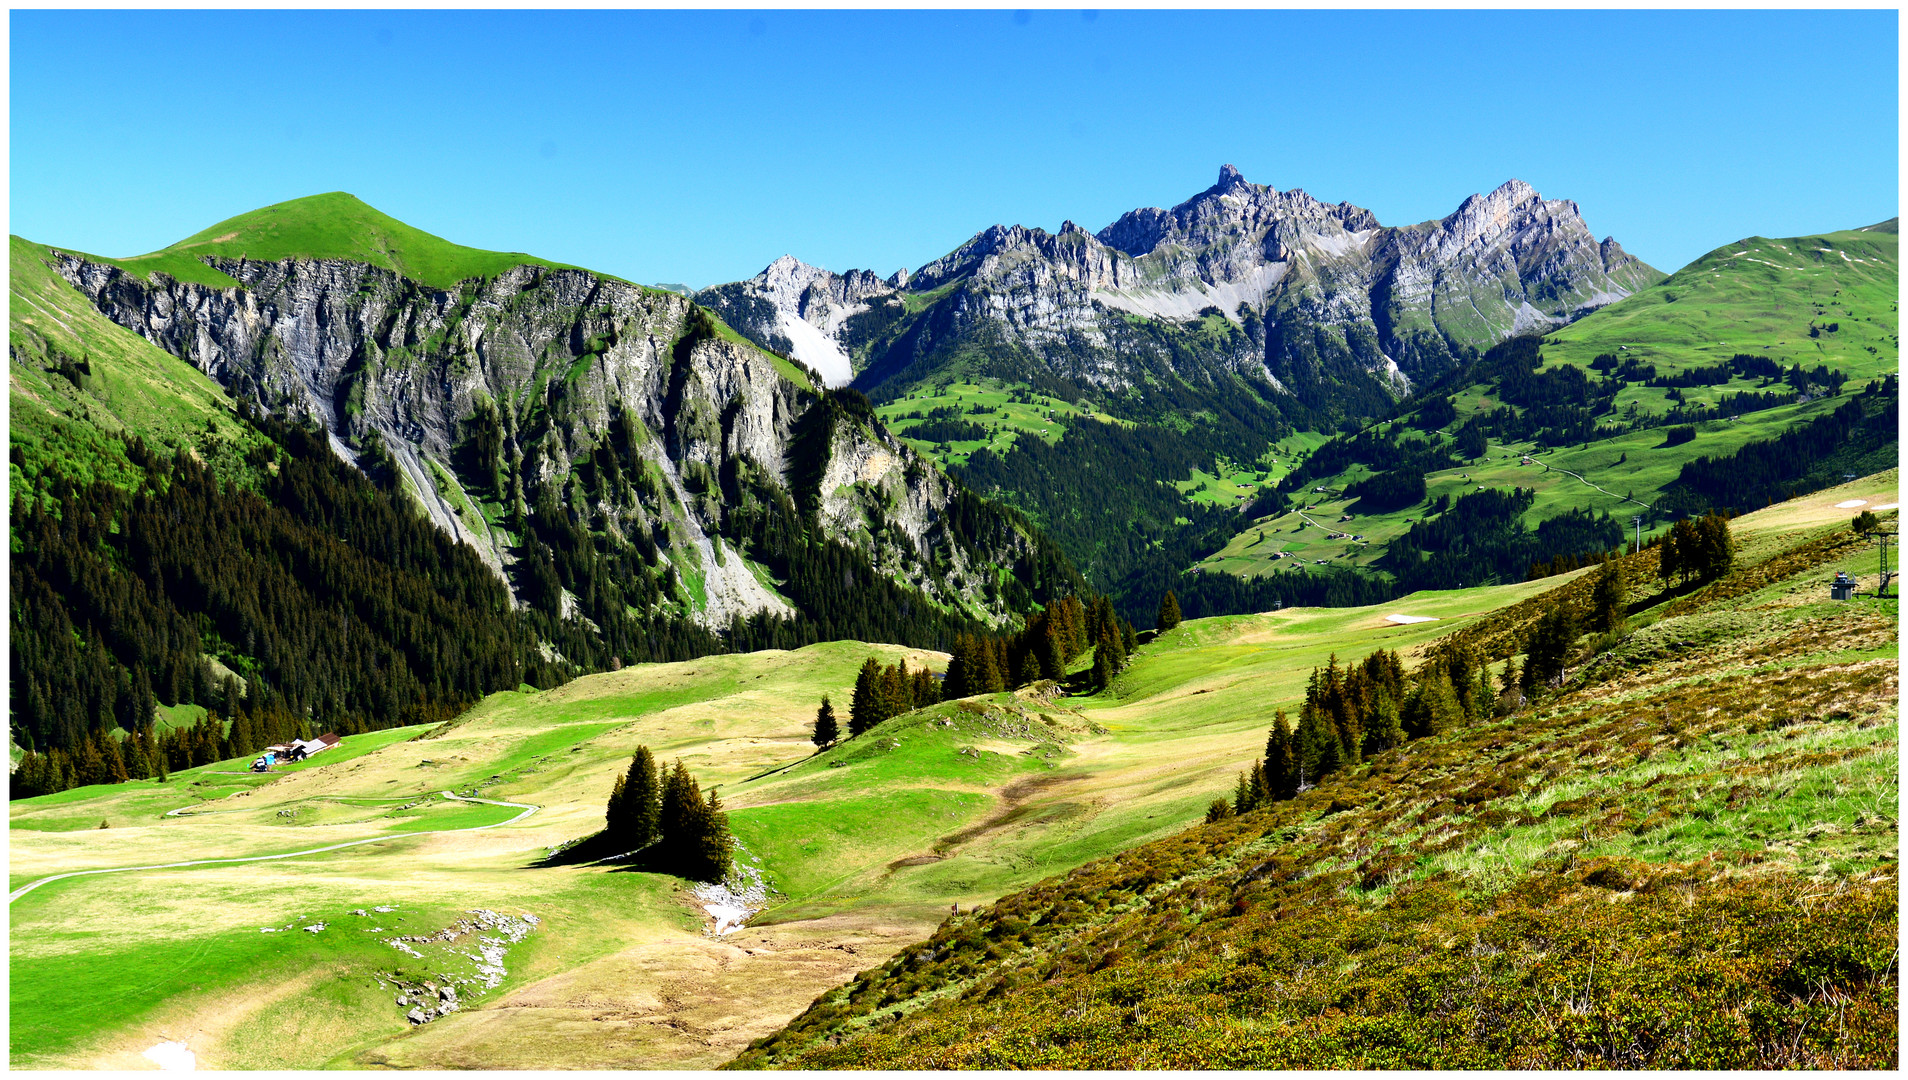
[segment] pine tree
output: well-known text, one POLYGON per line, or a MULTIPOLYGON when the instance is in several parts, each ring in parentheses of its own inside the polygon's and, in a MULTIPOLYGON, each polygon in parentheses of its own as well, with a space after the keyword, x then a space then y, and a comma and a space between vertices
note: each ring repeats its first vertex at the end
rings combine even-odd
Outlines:
POLYGON ((915 709, 924 708, 941 700, 940 687, 929 669, 924 666, 916 672, 913 681, 912 698, 915 709))
POLYGON ((975 692, 969 688, 972 684, 973 652, 971 637, 965 634, 957 636, 952 644, 949 663, 942 686, 943 696, 949 700, 959 699, 975 692))
POLYGON ((626 778, 622 773, 615 777, 605 810, 605 833, 612 841, 620 841, 627 832, 627 803, 626 778))
POLYGON ((668 872, 680 872, 687 864, 696 843, 702 799, 695 782, 679 759, 662 784, 659 812, 660 833, 656 862, 668 872))
POLYGON ((1004 689, 1004 679, 998 664, 992 642, 984 638, 979 638, 976 643, 976 654, 977 662, 970 676, 972 680, 968 696, 998 692, 1004 689))
POLYGON ((80 752, 75 764, 74 786, 84 786, 108 782, 109 776, 106 763, 100 752, 97 739, 90 735, 81 743, 80 752))
POLYGON ((1205 819, 1206 823, 1213 823, 1234 816, 1233 808, 1224 797, 1212 801, 1208 808, 1205 819))
POLYGON ((640 849, 657 842, 660 832, 660 783, 657 766, 652 753, 647 746, 639 746, 623 779, 625 806, 625 833, 629 850, 640 849))
POLYGON ((697 799, 696 828, 692 862, 688 876, 704 881, 717 882, 727 876, 733 859, 733 839, 726 814, 722 812, 716 789, 711 787, 706 802, 697 799))
POLYGON ((1235 813, 1243 814, 1250 811, 1253 807, 1250 781, 1247 773, 1241 772, 1237 777, 1233 797, 1230 804, 1235 813))
POLYGON ((1560 682, 1579 630, 1574 612, 1566 605, 1559 604, 1551 608, 1533 629, 1526 643, 1526 657, 1520 688, 1528 693, 1538 687, 1560 682))
POLYGON ((1065 645, 1062 639, 1063 631, 1051 613, 1039 623, 1037 655, 1042 678, 1057 680, 1064 679, 1066 664, 1065 645))
POLYGON ((877 711, 880 722, 909 711, 912 707, 911 697, 912 681, 908 674, 905 657, 896 665, 882 669, 880 703, 877 711))
POLYGON ((1594 632, 1613 633, 1621 629, 1627 618, 1626 594, 1628 585, 1622 561, 1618 559, 1612 559, 1606 563, 1595 585, 1592 602, 1591 628, 1594 632))
POLYGON ((1292 735, 1284 711, 1278 709, 1268 735, 1264 768, 1270 797, 1274 799, 1290 799, 1298 789, 1297 765, 1293 753, 1292 735))
POLYGON ((1370 722, 1365 727, 1365 747, 1367 756, 1403 745, 1406 740, 1400 706, 1388 690, 1379 694, 1373 704, 1370 722))
POLYGON ((1294 763, 1295 793, 1304 791, 1315 785, 1320 778, 1336 768, 1338 747, 1336 735, 1322 719, 1318 709, 1309 705, 1302 708, 1292 741, 1294 763))
POLYGON ((1441 665, 1432 665, 1420 672, 1419 681, 1401 711, 1401 725, 1408 738, 1423 738, 1438 735, 1459 725, 1464 715, 1449 678, 1441 665))
POLYGON ((1174 591, 1168 590, 1164 595, 1161 600, 1156 621, 1157 628, 1162 633, 1173 629, 1181 623, 1181 610, 1174 591))
POLYGON ((851 701, 850 737, 857 737, 873 727, 880 722, 881 696, 881 666, 876 658, 870 656, 859 670, 851 701))
POLYGON ((1705 580, 1712 580, 1728 573, 1733 561, 1733 542, 1727 520, 1718 514, 1711 512, 1698 521, 1693 528, 1699 576, 1705 580))
POLYGON ((838 723, 828 696, 824 695, 816 715, 812 741, 817 747, 825 748, 834 744, 840 736, 838 723))

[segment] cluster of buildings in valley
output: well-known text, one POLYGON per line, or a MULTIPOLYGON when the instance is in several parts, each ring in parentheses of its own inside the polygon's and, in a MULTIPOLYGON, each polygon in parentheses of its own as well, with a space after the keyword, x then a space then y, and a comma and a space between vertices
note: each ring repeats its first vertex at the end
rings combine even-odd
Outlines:
POLYGON ((250 769, 255 772, 265 772, 277 764, 301 761, 338 744, 340 737, 332 733, 326 733, 309 740, 295 740, 266 747, 251 764, 250 769))

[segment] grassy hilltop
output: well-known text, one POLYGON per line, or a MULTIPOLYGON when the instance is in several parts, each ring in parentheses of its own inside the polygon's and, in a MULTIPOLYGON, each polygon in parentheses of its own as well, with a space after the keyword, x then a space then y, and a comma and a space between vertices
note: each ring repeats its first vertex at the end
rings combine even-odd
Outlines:
POLYGON ((428 286, 447 288, 473 277, 490 277, 521 264, 557 269, 581 269, 519 253, 497 252, 462 246, 412 227, 379 211, 346 192, 330 192, 263 207, 222 221, 156 252, 123 258, 85 257, 143 275, 162 272, 180 281, 232 288, 240 283, 204 261, 212 258, 270 261, 292 258, 347 260, 381 267, 428 286))

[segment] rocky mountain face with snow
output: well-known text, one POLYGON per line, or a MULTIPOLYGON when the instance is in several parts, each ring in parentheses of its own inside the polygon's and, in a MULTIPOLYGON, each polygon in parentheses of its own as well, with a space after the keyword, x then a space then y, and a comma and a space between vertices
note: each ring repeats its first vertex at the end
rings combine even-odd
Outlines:
POLYGON ((909 280, 905 268, 885 280, 866 270, 851 270, 841 276, 784 254, 749 281, 714 287, 695 296, 697 301, 717 311, 727 321, 757 342, 816 371, 829 386, 844 386, 853 379, 851 361, 843 343, 843 329, 851 318, 869 311, 871 303, 891 297, 909 280))
MULTIPOLYGON (((277 415, 315 420, 347 460, 391 471, 439 526, 473 546, 503 578, 522 588, 526 521, 556 522, 638 548, 661 586, 657 605, 718 628, 755 613, 791 614, 797 604, 754 556, 765 515, 799 506, 821 541, 837 541, 937 606, 998 626, 1010 618, 996 570, 1028 563, 1036 543, 1030 532, 961 491, 936 465, 812 384, 806 372, 735 339, 685 297, 576 271, 525 266, 439 290, 362 262, 309 259, 215 262, 241 286, 221 288, 133 274, 74 255, 59 255, 56 269, 107 316, 277 415)), ((779 303, 822 326, 884 284, 851 275, 842 279, 784 259, 760 279, 779 303)), ((566 589, 564 615, 576 607, 566 589)))
POLYGON ((1175 207, 1132 210, 1095 234, 1067 221, 1056 234, 1021 226, 993 226, 911 275, 880 280, 863 270, 840 277, 784 258, 750 281, 708 291, 737 298, 724 313, 760 340, 812 357, 823 347, 786 334, 791 321, 816 329, 853 364, 860 385, 875 395, 919 381, 954 357, 1014 357, 1054 377, 1118 393, 1163 371, 1197 383, 1225 374, 1247 375, 1318 409, 1352 400, 1352 412, 1370 412, 1422 380, 1516 333, 1564 324, 1661 279, 1661 273, 1625 253, 1613 239, 1595 240, 1574 202, 1545 199, 1520 180, 1468 199, 1446 219, 1398 228, 1382 226, 1370 210, 1251 183, 1229 164, 1212 187, 1175 207), (1209 335, 1206 348, 1170 344, 1178 327, 1215 314, 1233 323, 1240 335, 1209 335), (755 316, 736 310, 746 296, 755 316))

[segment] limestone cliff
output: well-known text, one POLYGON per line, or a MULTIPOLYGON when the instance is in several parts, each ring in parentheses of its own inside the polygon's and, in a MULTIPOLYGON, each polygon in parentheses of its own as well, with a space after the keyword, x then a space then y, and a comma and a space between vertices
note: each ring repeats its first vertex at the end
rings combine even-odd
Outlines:
POLYGON ((164 274, 139 275, 79 255, 59 254, 56 268, 106 315, 276 414, 306 418, 325 427, 338 454, 369 468, 387 461, 435 523, 473 546, 522 595, 525 529, 552 521, 644 549, 661 586, 657 609, 683 610, 713 628, 756 613, 790 614, 799 606, 755 555, 757 519, 777 505, 808 504, 821 540, 839 541, 935 605, 998 626, 1011 615, 996 572, 1029 564, 1037 541, 1004 517, 983 531, 950 513, 964 494, 944 474, 860 413, 834 405, 806 372, 741 340, 684 297, 580 271, 524 265, 443 288, 423 285, 389 269, 342 259, 205 260, 237 282, 236 288, 183 282, 164 274))

